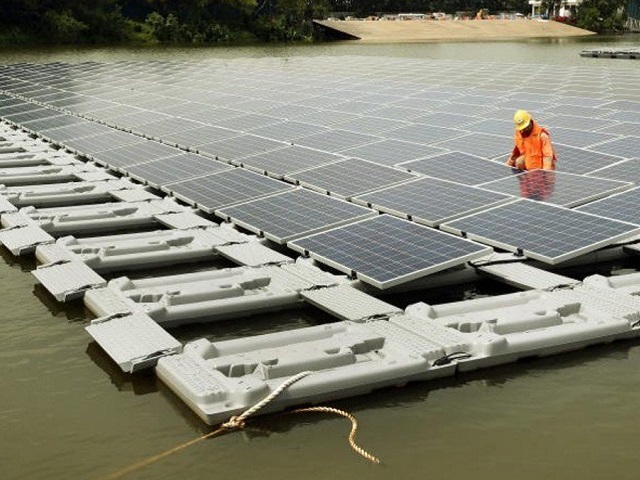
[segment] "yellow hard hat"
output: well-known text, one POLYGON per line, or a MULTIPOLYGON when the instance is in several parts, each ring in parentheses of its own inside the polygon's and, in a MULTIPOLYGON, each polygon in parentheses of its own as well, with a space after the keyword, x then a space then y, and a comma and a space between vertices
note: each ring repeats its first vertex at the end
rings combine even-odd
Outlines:
POLYGON ((517 130, 522 130, 529 126, 532 118, 528 112, 524 110, 517 110, 514 115, 513 119, 517 130))

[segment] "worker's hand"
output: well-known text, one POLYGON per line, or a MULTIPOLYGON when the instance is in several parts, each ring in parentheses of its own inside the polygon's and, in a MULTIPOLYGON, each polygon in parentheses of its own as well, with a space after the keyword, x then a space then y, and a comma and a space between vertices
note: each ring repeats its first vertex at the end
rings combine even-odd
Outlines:
POLYGON ((515 166, 515 158, 509 158, 506 162, 505 164, 510 167, 514 168, 515 166))
POLYGON ((521 155, 514 160, 515 165, 515 169, 516 168, 520 170, 524 170, 525 168, 525 156, 523 155, 521 155))

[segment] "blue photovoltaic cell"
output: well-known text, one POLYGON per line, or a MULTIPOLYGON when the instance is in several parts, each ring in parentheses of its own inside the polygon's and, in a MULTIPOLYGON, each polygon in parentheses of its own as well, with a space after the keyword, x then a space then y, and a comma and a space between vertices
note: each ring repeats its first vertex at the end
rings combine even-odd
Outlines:
POLYGON ((126 168, 129 175, 133 177, 144 181, 157 188, 177 182, 207 175, 232 168, 230 165, 214 160, 210 158, 191 153, 185 153, 173 156, 135 166, 131 166, 126 168))
POLYGON ((625 137, 590 147, 590 150, 592 150, 604 153, 618 156, 626 158, 633 158, 638 156, 640 151, 640 137, 630 137, 625 137))
POLYGON ((197 206, 208 213, 212 213, 216 209, 244 202, 250 200, 293 189, 294 187, 283 182, 239 168, 234 169, 207 176, 172 184, 162 189, 171 192, 177 197, 197 206))
POLYGON ((282 244, 286 243, 292 239, 361 219, 365 217, 376 215, 372 210, 338 199, 304 189, 297 189, 288 192, 218 210, 217 215, 257 233, 262 233, 270 239, 282 244))
POLYGON ((383 290, 466 262, 490 253, 490 249, 405 220, 385 215, 380 215, 375 217, 293 241, 289 245, 297 251, 308 252, 310 256, 325 264, 349 274, 354 273, 361 280, 383 290))
POLYGON ((614 164, 623 160, 623 158, 592 151, 580 148, 563 145, 564 144, 554 143, 555 152, 557 157, 556 170, 566 172, 577 174, 584 174, 614 164))
POLYGON ((640 186, 640 158, 636 158, 634 159, 629 159, 602 169, 594 171, 588 174, 590 176, 615 180, 626 181, 632 182, 640 186))
POLYGON ((330 193, 347 198, 354 195, 371 191, 416 178, 414 174, 357 159, 348 159, 342 161, 293 174, 290 178, 298 182, 302 185, 317 190, 330 193))
POLYGON ((489 134, 480 135, 473 133, 435 144, 436 147, 446 149, 452 151, 457 151, 488 159, 498 158, 502 161, 506 161, 513 149, 513 137, 506 135, 502 136, 489 134))
POLYGON ((640 188, 634 188, 634 189, 611 196, 603 199, 580 207, 576 209, 580 211, 613 219, 640 225, 640 188))
POLYGON ((382 212, 401 216, 434 227, 444 222, 472 213, 489 208, 514 198, 513 197, 473 187, 431 178, 422 178, 401 185, 354 197, 353 202, 364 204, 382 212))
POLYGON ((215 142, 201 145, 197 147, 198 152, 210 155, 222 160, 231 161, 237 160, 252 155, 259 154, 284 148, 289 145, 284 142, 280 142, 252 135, 244 134, 215 142))
POLYGON ((468 154, 459 152, 448 152, 431 157, 401 164, 400 166, 414 172, 440 179, 468 185, 475 185, 506 177, 511 176, 511 169, 505 165, 494 162, 468 154))
POLYGON ((291 175, 301 171, 332 163, 337 161, 344 160, 343 156, 326 152, 297 146, 290 146, 285 148, 246 157, 234 163, 244 167, 275 176, 282 177, 286 175, 291 175))
POLYGON ((396 140, 385 140, 342 151, 341 154, 350 157, 354 157, 374 162, 382 165, 393 166, 405 162, 438 154, 444 152, 445 150, 435 147, 396 140))
POLYGON ((458 233, 464 233, 469 238, 500 248, 551 264, 556 264, 592 251, 631 236, 640 232, 640 228, 624 223, 599 217, 553 205, 527 200, 518 200, 513 202, 441 225, 442 230, 458 233))
POLYGON ((493 191, 538 201, 569 207, 580 205, 631 187, 631 183, 578 175, 562 172, 547 170, 533 170, 520 173, 516 170, 513 170, 516 174, 506 178, 483 184, 482 188, 493 191))

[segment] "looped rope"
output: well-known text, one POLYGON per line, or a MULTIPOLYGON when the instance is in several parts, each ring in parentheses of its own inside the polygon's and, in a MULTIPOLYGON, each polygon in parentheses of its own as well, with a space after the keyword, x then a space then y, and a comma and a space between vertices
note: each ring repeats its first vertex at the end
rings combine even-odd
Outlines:
MULTIPOLYGON (((102 480, 115 480, 175 453, 201 441, 221 433, 245 428, 246 424, 246 419, 266 406, 270 403, 286 389, 303 378, 313 373, 312 371, 304 371, 290 378, 284 382, 275 390, 261 401, 238 416, 233 416, 226 422, 221 424, 219 428, 198 438, 194 439, 139 462, 126 468, 103 477, 102 480)), ((318 412, 337 414, 351 420, 352 426, 349 436, 349 442, 353 450, 363 457, 376 464, 381 464, 380 460, 357 445, 355 441, 355 436, 358 424, 356 419, 349 413, 330 407, 309 407, 292 411, 291 413, 318 412)))

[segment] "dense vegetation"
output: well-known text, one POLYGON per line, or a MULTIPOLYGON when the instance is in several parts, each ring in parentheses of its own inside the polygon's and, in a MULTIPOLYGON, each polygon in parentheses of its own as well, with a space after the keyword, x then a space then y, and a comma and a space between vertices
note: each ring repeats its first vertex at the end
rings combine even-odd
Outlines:
MULTIPOLYGON (((325 18, 332 12, 348 12, 361 17, 387 12, 440 12, 453 13, 459 11, 474 12, 482 8, 491 12, 505 11, 529 13, 528 0, 431 0, 427 2, 416 0, 90 0, 2 0, 2 13, 0 17, 0 43, 94 43, 139 41, 144 42, 201 43, 253 41, 294 41, 307 40, 312 37, 312 18, 325 18)), ((620 29, 624 20, 618 9, 627 0, 585 0, 576 17, 579 26, 598 31, 620 29)), ((549 6, 560 0, 546 0, 549 6)))

